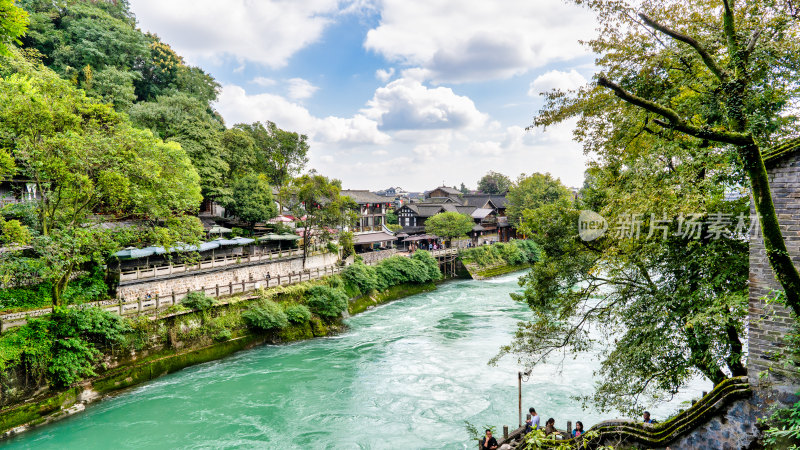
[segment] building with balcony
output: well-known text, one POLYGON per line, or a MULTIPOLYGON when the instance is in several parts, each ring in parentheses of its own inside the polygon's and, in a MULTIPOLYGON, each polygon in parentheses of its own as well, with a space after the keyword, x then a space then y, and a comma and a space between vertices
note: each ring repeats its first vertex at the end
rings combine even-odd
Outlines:
POLYGON ((359 206, 358 217, 355 224, 349 229, 355 234, 354 244, 357 252, 361 252, 391 247, 396 238, 385 226, 386 222, 386 214, 391 204, 391 200, 383 196, 378 195, 366 190, 342 190, 341 195, 351 198, 359 206))

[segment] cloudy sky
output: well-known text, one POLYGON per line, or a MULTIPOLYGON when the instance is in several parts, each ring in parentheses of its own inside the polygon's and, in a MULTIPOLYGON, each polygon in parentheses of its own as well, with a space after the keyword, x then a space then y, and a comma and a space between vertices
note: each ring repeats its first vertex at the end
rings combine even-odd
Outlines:
POLYGON ((539 92, 553 88, 575 88, 593 76, 593 56, 577 41, 592 37, 597 24, 590 12, 559 0, 456 1, 448 0, 130 0, 142 29, 157 34, 189 62, 211 73, 223 87, 217 105, 227 124, 272 120, 282 128, 307 134, 311 141, 310 167, 343 181, 345 188, 379 189, 397 185, 409 190, 425 190, 443 184, 475 188, 478 179, 490 169, 515 177, 521 173, 549 172, 571 186, 581 185, 586 160, 579 145, 571 141, 572 124, 542 130, 524 131, 542 104, 539 92))

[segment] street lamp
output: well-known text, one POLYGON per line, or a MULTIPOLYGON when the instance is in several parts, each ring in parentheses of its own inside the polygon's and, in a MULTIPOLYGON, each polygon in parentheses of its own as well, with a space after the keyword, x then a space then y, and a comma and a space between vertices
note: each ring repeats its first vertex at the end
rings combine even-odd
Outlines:
POLYGON ((527 382, 531 374, 532 370, 531 368, 525 372, 519 371, 518 374, 518 390, 519 412, 519 427, 521 428, 523 423, 522 416, 523 407, 522 406, 522 383, 523 381, 527 382), (523 380, 523 376, 526 378, 523 380))

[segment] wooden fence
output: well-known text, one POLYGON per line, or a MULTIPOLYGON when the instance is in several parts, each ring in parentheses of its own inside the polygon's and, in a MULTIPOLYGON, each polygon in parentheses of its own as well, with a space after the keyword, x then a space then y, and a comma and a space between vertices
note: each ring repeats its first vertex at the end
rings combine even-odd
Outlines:
MULTIPOLYGON (((150 311, 155 312, 162 308, 178 304, 190 294, 194 292, 201 292, 208 296, 216 298, 248 293, 261 288, 269 288, 290 285, 308 281, 340 273, 342 268, 336 265, 331 265, 323 267, 256 280, 249 280, 221 285, 205 286, 199 289, 182 291, 174 291, 167 295, 141 298, 121 298, 70 306, 79 308, 88 307, 99 307, 103 309, 123 316, 140 314, 150 311)), ((0 315, 0 331, 4 332, 9 329, 24 325, 28 318, 40 317, 52 313, 52 307, 0 315)))
POLYGON ((171 264, 149 268, 138 268, 120 273, 120 281, 137 280, 145 278, 152 278, 193 271, 246 263, 268 261, 279 259, 302 256, 302 249, 268 252, 254 255, 234 256, 225 256, 208 260, 202 260, 195 264, 171 264))

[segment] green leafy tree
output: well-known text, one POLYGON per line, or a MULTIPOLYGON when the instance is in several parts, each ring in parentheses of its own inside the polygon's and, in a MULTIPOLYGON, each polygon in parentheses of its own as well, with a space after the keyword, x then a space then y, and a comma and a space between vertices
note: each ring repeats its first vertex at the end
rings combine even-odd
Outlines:
POLYGON ((747 198, 725 200, 746 181, 740 166, 729 163, 733 150, 707 153, 707 149, 690 140, 671 140, 657 134, 638 133, 623 125, 636 118, 635 110, 628 115, 615 115, 605 123, 602 144, 590 142, 598 157, 590 165, 577 205, 553 203, 522 211, 522 224, 542 250, 541 259, 523 279, 525 291, 514 298, 526 302, 534 312, 534 319, 520 328, 514 343, 503 351, 515 353, 528 367, 548 358, 599 348, 601 360, 595 391, 581 398, 603 409, 616 409, 633 412, 647 404, 670 398, 688 381, 699 375, 716 383, 731 375, 745 374, 742 358, 744 318, 747 311, 748 241, 729 224, 717 235, 707 225, 717 213, 730 218, 747 217, 747 198), (587 242, 575 234, 580 209, 596 210, 614 224, 603 237, 587 242), (694 233, 679 232, 677 220, 699 213, 704 215, 696 221, 707 223, 694 233))
POLYGON ((109 106, 97 103, 49 70, 15 57, 4 59, 0 73, 0 147, 8 149, 17 163, 16 173, 35 185, 38 197, 36 209, 39 236, 33 246, 48 265, 43 277, 53 285, 53 303, 60 304, 62 295, 74 271, 89 261, 97 261, 101 253, 107 254, 113 247, 113 232, 97 227, 98 221, 133 216, 155 223, 197 208, 200 202, 199 177, 179 144, 162 142, 147 131, 135 129, 109 106))
POLYGON ((435 235, 448 240, 458 237, 464 236, 471 231, 474 225, 473 219, 467 215, 454 212, 445 212, 434 215, 425 221, 425 229, 427 233, 435 235))
POLYGON ((277 210, 273 200, 271 187, 261 178, 255 175, 250 174, 236 180, 232 187, 232 194, 229 202, 225 204, 226 210, 248 224, 252 230, 257 222, 265 222, 273 217, 277 216, 277 210))
POLYGON ((251 124, 238 124, 234 126, 249 133, 254 140, 256 152, 256 160, 255 171, 266 174, 271 184, 280 188, 287 185, 293 176, 299 173, 308 161, 307 154, 309 148, 306 135, 291 132, 280 129, 275 123, 269 121, 265 124, 258 122, 251 124))
POLYGON ((0 54, 8 54, 7 46, 14 43, 21 44, 20 37, 25 33, 28 23, 28 13, 22 9, 16 6, 14 0, 0 0, 0 54))
POLYGON ((309 249, 313 241, 324 243, 331 242, 331 229, 353 223, 356 217, 355 212, 359 206, 351 199, 341 195, 341 184, 339 180, 332 180, 313 172, 293 179, 291 185, 285 190, 284 197, 296 199, 290 208, 296 217, 303 217, 302 225, 303 237, 303 267, 305 263, 309 249))
POLYGON ((518 224, 524 210, 533 210, 545 204, 566 202, 568 205, 572 197, 571 193, 558 179, 554 179, 549 173, 535 173, 529 176, 522 174, 512 186, 509 190, 507 196, 507 214, 509 218, 513 223, 518 224))
POLYGON ((469 194, 470 192, 470 191, 463 182, 462 182, 459 189, 462 194, 469 194))
POLYGON ((548 126, 575 116, 579 118, 576 133, 577 137, 603 145, 603 122, 620 115, 626 115, 630 132, 652 133, 676 140, 690 140, 708 156, 722 149, 733 149, 748 180, 771 267, 784 291, 783 302, 800 316, 800 274, 789 256, 775 211, 762 152, 796 133, 796 116, 792 110, 798 87, 796 69, 800 52, 797 39, 798 23, 791 10, 782 3, 767 1, 735 2, 731 0, 657 1, 633 4, 609 0, 593 2, 575 1, 594 9, 605 24, 599 36, 589 42, 589 47, 600 56, 596 63, 601 71, 593 83, 573 93, 554 92, 547 95, 547 104, 534 121, 535 126, 548 126))
POLYGON ((478 190, 484 194, 501 195, 506 193, 512 185, 511 179, 507 176, 493 171, 490 171, 480 179, 478 183, 478 190))
POLYGON ((114 67, 107 67, 106 69, 95 72, 92 78, 83 82, 82 86, 90 96, 96 97, 105 103, 109 103, 113 105, 117 111, 127 111, 137 99, 134 88, 133 81, 137 79, 137 74, 134 72, 121 70, 114 67))

